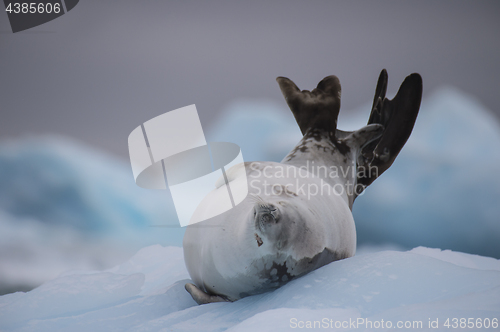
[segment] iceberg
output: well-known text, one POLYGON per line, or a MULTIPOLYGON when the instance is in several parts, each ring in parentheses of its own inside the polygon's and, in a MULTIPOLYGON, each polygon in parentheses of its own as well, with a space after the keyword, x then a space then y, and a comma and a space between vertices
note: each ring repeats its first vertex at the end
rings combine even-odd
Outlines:
POLYGON ((40 136, 0 142, 0 291, 4 293, 18 289, 31 289, 69 269, 80 269, 91 270, 108 268, 126 260, 141 248, 152 244, 181 245, 184 229, 175 226, 178 220, 168 191, 155 191, 142 189, 135 185, 130 166, 123 161, 64 137, 50 136, 40 136))

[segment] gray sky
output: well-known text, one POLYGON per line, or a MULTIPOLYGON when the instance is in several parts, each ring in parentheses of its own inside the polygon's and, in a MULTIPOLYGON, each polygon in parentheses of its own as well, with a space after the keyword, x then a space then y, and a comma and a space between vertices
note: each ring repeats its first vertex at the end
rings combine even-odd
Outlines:
POLYGON ((243 98, 272 99, 285 104, 275 79, 279 75, 293 79, 301 89, 312 89, 325 76, 335 74, 340 78, 343 88, 342 105, 343 110, 353 109, 372 99, 378 74, 383 67, 389 71, 389 95, 393 96, 405 76, 418 71, 424 79, 424 95, 442 84, 453 85, 475 96, 500 117, 500 108, 497 103, 500 90, 500 1, 226 1, 82 1, 72 11, 55 20, 24 32, 12 34, 5 12, 0 15, 0 139, 28 134, 57 133, 74 137, 128 159, 127 136, 136 126, 164 112, 195 103, 206 129, 232 100, 243 98))

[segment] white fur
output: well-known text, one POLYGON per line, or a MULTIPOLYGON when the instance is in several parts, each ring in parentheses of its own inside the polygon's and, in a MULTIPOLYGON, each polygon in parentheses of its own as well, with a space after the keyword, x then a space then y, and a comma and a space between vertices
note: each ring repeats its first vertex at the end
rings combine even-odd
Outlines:
MULTIPOLYGON (((326 194, 326 188, 341 187, 347 190, 355 185, 355 169, 345 173, 340 172, 339 177, 324 176, 323 173, 315 173, 315 167, 322 166, 329 169, 334 165, 339 170, 354 167, 359 149, 359 136, 349 137, 344 142, 349 148, 349 153, 340 153, 339 149, 324 135, 319 138, 306 136, 290 154, 281 163, 271 162, 246 163, 246 172, 249 188, 249 194, 244 201, 225 213, 197 224, 188 226, 184 238, 184 255, 187 268, 193 281, 199 289, 208 293, 221 295, 230 300, 236 300, 244 296, 260 291, 267 281, 263 273, 270 270, 273 264, 286 264, 287 272, 292 276, 309 272, 293 264, 303 259, 311 259, 326 249, 330 252, 341 254, 342 258, 354 256, 356 248, 356 235, 354 222, 350 208, 354 199, 345 191, 339 195, 331 191, 326 194), (255 224, 254 213, 255 206, 262 203, 279 207, 281 219, 271 231, 263 233, 255 224), (323 194, 312 195, 310 187, 324 188, 323 194), (272 195, 271 184, 276 188, 272 195), (281 186, 282 192, 279 196, 278 193, 281 186)), ((226 173, 232 185, 246 185, 241 171, 242 165, 236 165, 226 173)), ((218 198, 226 187, 220 186, 204 199, 208 204, 204 204, 206 210, 217 204, 218 198)), ((376 138, 380 133, 380 126, 372 125, 360 135, 365 136, 365 141, 376 138)))

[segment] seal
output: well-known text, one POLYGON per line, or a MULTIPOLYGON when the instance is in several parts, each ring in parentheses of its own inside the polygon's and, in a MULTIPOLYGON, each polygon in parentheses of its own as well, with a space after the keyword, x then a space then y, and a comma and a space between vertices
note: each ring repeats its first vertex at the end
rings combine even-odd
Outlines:
MULTIPOLYGON (((226 172, 227 181, 235 188, 248 184, 248 195, 242 202, 223 214, 187 227, 183 243, 185 264, 194 283, 186 284, 186 289, 198 304, 236 300, 275 289, 294 279, 331 262, 354 256, 356 251, 356 230, 351 210, 355 199, 378 177, 389 168, 410 136, 419 110, 422 92, 422 80, 419 74, 411 74, 404 81, 393 100, 385 98, 388 77, 385 68, 379 77, 368 125, 354 132, 337 130, 337 119, 340 109, 341 86, 336 76, 327 76, 311 91, 302 91, 288 78, 278 76, 277 81, 304 137, 281 162, 254 162, 235 165, 226 172)), ((215 190, 205 198, 215 206, 224 188, 221 184, 226 180, 219 180, 215 190)))

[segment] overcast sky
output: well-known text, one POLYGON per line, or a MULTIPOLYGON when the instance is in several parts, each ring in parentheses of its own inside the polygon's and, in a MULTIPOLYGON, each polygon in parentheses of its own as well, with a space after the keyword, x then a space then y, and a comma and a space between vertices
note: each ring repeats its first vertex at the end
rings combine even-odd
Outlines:
POLYGON ((440 85, 453 85, 473 95, 500 117, 498 98, 500 91, 500 1, 253 1, 124 1, 82 0, 72 11, 55 20, 24 32, 12 34, 6 13, 0 13, 0 139, 30 134, 57 133, 74 137, 123 157, 128 158, 127 136, 135 127, 161 113, 195 103, 206 129, 232 100, 244 98, 270 99, 286 105, 275 81, 276 76, 288 76, 302 89, 312 89, 325 76, 333 74, 339 76, 343 89, 342 110, 354 109, 372 99, 378 75, 382 68, 387 68, 389 75, 389 96, 393 96, 405 76, 418 71, 424 80, 424 96, 440 85))

